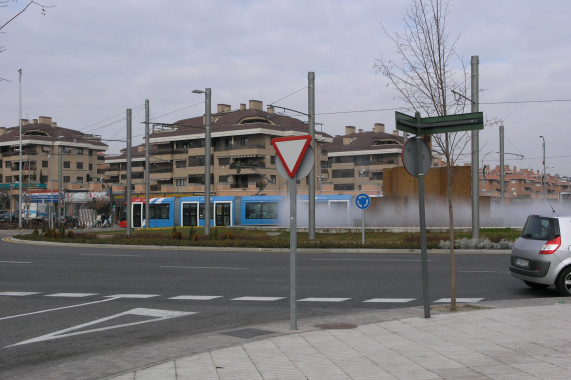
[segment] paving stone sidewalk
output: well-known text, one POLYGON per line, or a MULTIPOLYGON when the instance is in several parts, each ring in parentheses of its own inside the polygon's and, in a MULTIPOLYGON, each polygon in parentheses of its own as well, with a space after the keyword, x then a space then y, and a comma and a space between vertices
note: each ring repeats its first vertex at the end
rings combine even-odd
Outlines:
POLYGON ((428 320, 420 316, 358 325, 353 328, 320 329, 266 338, 194 355, 185 356, 105 379, 121 380, 220 379, 277 379, 281 380, 388 379, 567 379, 571 378, 571 338, 568 333, 571 329, 571 304, 562 299, 554 298, 544 305, 522 306, 526 301, 520 301, 511 307, 495 307, 456 313, 434 313, 428 320))

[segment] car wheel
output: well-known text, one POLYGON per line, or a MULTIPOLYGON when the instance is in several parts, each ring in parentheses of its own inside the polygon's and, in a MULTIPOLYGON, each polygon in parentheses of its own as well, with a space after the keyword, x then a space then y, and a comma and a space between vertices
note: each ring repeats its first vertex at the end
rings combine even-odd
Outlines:
POLYGON ((555 283, 557 291, 560 296, 571 296, 571 267, 567 267, 560 273, 555 283))
POLYGON ((544 289, 548 287, 550 285, 544 284, 536 283, 528 281, 524 281, 525 284, 531 288, 536 289, 544 289))

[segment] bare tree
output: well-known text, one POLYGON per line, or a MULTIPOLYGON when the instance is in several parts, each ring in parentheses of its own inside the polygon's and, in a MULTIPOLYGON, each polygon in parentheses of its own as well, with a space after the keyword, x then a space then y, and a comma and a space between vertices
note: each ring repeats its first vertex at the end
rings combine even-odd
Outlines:
MULTIPOLYGON (((4 22, 4 23, 0 25, 0 31, 11 22, 14 20, 26 11, 29 7, 33 5, 41 7, 41 11, 44 16, 45 14, 45 9, 55 7, 52 5, 43 5, 35 1, 31 0, 30 0, 24 8, 8 20, 4 22)), ((11 0, 0 0, 0 7, 6 7, 11 0)), ((4 46, 0 46, 0 53, 6 51, 6 47, 4 46)), ((12 0, 13 1, 17 2, 18 1, 12 0)))
MULTIPOLYGON (((446 19, 450 12, 450 0, 412 0, 402 18, 404 25, 404 33, 389 34, 383 27, 386 36, 395 44, 397 61, 383 58, 376 60, 374 67, 376 71, 389 79, 390 83, 398 92, 397 98, 403 101, 407 110, 429 116, 444 116, 452 114, 463 113, 467 101, 466 97, 469 78, 466 61, 457 54, 455 47, 459 37, 451 39, 447 29, 446 19), (448 101, 448 96, 453 91, 462 95, 459 101, 448 101)), ((454 164, 468 143, 469 135, 465 132, 437 134, 432 136, 433 149, 445 158, 447 173, 448 201, 450 238, 451 311, 456 309, 455 271, 454 245, 455 241, 454 233, 452 179, 454 164)))

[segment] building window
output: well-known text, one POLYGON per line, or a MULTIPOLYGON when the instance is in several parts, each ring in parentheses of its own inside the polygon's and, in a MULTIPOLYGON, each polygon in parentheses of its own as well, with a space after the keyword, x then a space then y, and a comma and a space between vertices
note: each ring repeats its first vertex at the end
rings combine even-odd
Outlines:
POLYGON ((270 162, 271 164, 275 164, 276 155, 275 157, 275 155, 270 157, 270 162))
POLYGON ((359 173, 359 177, 364 178, 368 178, 369 176, 369 170, 362 169, 357 173, 359 173))
POLYGON ((12 162, 10 161, 6 161, 5 164, 5 168, 10 169, 12 166, 12 162))
POLYGON ((48 168, 49 164, 49 163, 48 161, 44 161, 43 159, 42 163, 42 167, 44 168, 48 168))
POLYGON ((230 158, 228 157, 220 157, 219 160, 219 166, 226 166, 230 164, 230 158))
POLYGON ((186 178, 176 178, 175 181, 175 185, 178 186, 186 186, 187 181, 186 178))
POLYGON ((76 169, 83 169, 83 162, 76 162, 76 169))
POLYGON ((70 176, 63 176, 63 182, 65 183, 69 183, 70 181, 70 176))
POLYGON ((354 184, 334 184, 334 190, 337 191, 350 191, 354 190, 354 184))
POLYGON ((332 170, 332 178, 350 178, 354 177, 354 169, 340 169, 336 170, 332 170))
POLYGON ((248 146, 248 137, 242 137, 240 140, 241 146, 248 146))
POLYGON ((89 169, 90 171, 93 170, 93 165, 91 164, 89 164, 89 169))
POLYGON ((219 176, 219 181, 217 182, 222 183, 228 183, 229 179, 229 176, 219 176))
POLYGON ((83 148, 77 148, 76 152, 78 155, 82 155, 83 153, 83 148))
POLYGON ((188 165, 189 167, 198 166, 205 166, 205 156, 190 156, 188 159, 188 165))
POLYGON ((10 183, 12 182, 12 178, 11 176, 7 176, 5 177, 6 183, 10 183))
POLYGON ((64 161, 63 164, 63 168, 65 168, 69 169, 71 166, 69 161, 64 161))
POLYGON ((76 177, 76 182, 79 183, 83 183, 83 177, 76 177))
POLYGON ((276 184, 276 175, 271 175, 270 179, 270 183, 275 184, 276 184))

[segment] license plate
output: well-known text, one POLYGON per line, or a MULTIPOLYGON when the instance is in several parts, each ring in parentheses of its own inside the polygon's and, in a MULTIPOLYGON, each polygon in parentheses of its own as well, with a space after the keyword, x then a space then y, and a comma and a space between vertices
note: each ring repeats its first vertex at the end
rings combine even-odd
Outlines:
POLYGON ((529 260, 520 258, 516 258, 515 263, 515 265, 521 267, 525 268, 529 268, 529 260))

